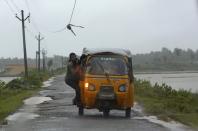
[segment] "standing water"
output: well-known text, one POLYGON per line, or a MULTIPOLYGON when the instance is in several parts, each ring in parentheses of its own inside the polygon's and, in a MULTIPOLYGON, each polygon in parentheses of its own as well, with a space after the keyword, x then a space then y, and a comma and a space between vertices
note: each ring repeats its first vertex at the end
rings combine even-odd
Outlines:
POLYGON ((18 78, 16 77, 0 77, 0 80, 6 82, 7 83, 12 80, 18 78))
POLYGON ((150 81, 153 86, 156 83, 160 84, 164 83, 170 86, 174 89, 178 90, 180 89, 191 90, 191 92, 198 92, 198 73, 161 73, 157 74, 135 74, 135 77, 138 79, 142 79, 150 81))

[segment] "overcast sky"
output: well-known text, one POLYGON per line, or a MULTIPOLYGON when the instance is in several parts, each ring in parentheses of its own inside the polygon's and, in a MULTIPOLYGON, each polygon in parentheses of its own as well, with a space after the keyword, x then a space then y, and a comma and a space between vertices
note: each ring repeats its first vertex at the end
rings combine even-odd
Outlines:
MULTIPOLYGON (((71 52, 77 52, 79 55, 82 51, 83 47, 96 48, 123 48, 130 49, 133 54, 140 53, 146 53, 152 51, 161 50, 162 47, 166 47, 172 50, 172 49, 176 47, 184 49, 190 48, 194 50, 198 49, 198 10, 197 6, 198 4, 196 0, 77 0, 77 4, 72 23, 77 25, 81 25, 85 27, 84 29, 75 28, 75 30, 77 37, 73 36, 73 34, 67 30, 57 33, 53 32, 63 28, 69 22, 69 18, 73 7, 74 0, 5 0, 0 0, 0 57, 23 57, 21 22, 15 18, 15 13, 20 9, 24 9, 27 16, 30 11, 31 13, 31 23, 26 22, 27 30, 26 31, 27 49, 28 57, 35 57, 35 53, 37 49, 37 42, 34 37, 40 31, 45 38, 42 42, 41 47, 47 49, 49 57, 55 54, 62 55, 67 55, 71 52), (14 11, 11 10, 6 3, 6 1, 8 2, 14 11), (24 4, 27 1, 28 4, 24 4)), ((20 12, 18 12, 18 16, 20 16, 20 12)))

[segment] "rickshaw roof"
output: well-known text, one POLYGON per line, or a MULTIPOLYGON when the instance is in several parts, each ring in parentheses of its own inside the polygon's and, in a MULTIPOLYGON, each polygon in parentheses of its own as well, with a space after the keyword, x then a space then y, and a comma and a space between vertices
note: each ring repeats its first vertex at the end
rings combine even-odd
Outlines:
POLYGON ((108 54, 109 53, 121 55, 129 57, 132 57, 132 55, 130 51, 131 50, 124 49, 110 48, 98 48, 100 49, 96 48, 98 49, 94 48, 88 49, 89 48, 84 48, 83 50, 83 54, 88 55, 93 55, 97 54, 106 53, 108 54))

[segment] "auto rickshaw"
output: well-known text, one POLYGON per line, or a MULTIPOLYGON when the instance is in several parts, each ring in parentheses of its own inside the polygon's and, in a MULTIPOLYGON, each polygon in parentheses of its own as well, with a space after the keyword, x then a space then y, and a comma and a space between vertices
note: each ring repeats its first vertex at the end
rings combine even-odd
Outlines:
POLYGON ((84 115, 84 109, 97 109, 102 112, 105 117, 109 116, 109 112, 113 109, 124 110, 126 118, 131 116, 131 109, 134 104, 134 85, 133 81, 134 79, 133 75, 132 62, 132 56, 129 50, 117 49, 91 49, 83 48, 83 54, 85 57, 82 64, 83 66, 83 77, 80 82, 81 101, 81 105, 78 106, 79 110, 79 115, 84 115))

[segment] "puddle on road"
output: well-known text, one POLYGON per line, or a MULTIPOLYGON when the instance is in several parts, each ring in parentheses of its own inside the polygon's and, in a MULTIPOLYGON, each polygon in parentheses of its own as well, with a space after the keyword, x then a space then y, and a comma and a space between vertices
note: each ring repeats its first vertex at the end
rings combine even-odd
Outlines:
POLYGON ((48 81, 43 82, 43 86, 41 87, 47 87, 51 86, 51 84, 54 80, 55 77, 50 78, 48 81))
POLYGON ((144 116, 142 117, 134 117, 131 119, 144 120, 148 120, 150 122, 161 125, 166 128, 170 129, 172 131, 186 131, 186 130, 190 131, 190 129, 189 129, 184 125, 175 121, 172 121, 168 122, 160 120, 155 116, 144 116))
POLYGON ((41 97, 37 96, 39 97, 32 97, 25 100, 24 99, 24 104, 27 105, 37 105, 47 101, 53 100, 49 97, 41 97))
POLYGON ((143 110, 141 106, 136 102, 134 104, 134 108, 133 106, 132 111, 134 111, 134 113, 141 114, 143 115, 143 110))
POLYGON ((132 109, 136 114, 137 112, 137 116, 132 117, 131 119, 142 120, 148 120, 150 122, 161 125, 166 128, 170 129, 172 131, 184 131, 188 130, 190 131, 190 129, 186 126, 178 122, 174 121, 167 122, 162 120, 160 120, 155 116, 146 116, 143 114, 143 110, 141 106, 137 103, 135 101, 134 107, 132 109))
POLYGON ((39 115, 32 113, 18 112, 19 113, 14 113, 14 114, 7 117, 7 120, 10 121, 23 121, 33 119, 37 117, 39 117, 39 115))
MULTIPOLYGON (((52 100, 50 97, 36 96, 29 98, 23 101, 24 102, 24 106, 15 113, 11 115, 10 115, 5 119, 9 122, 22 122, 27 120, 36 119, 34 118, 39 117, 39 115, 34 113, 35 111, 36 113, 37 107, 35 107, 39 104, 43 103, 44 102, 52 100)), ((44 82, 43 83, 43 87, 47 87, 51 85, 51 82, 53 82, 54 78, 50 78, 48 81, 44 82)))
POLYGON ((6 119, 7 120, 9 121, 7 122, 14 122, 12 121, 18 122, 22 122, 28 120, 35 119, 36 117, 40 117, 38 116, 40 115, 33 113, 37 110, 36 105, 40 104, 44 102, 52 100, 50 97, 41 97, 37 96, 39 97, 32 97, 25 100, 24 101, 24 106, 20 109, 19 110, 19 111, 13 114, 8 116, 6 119))

